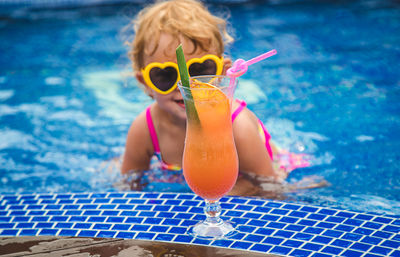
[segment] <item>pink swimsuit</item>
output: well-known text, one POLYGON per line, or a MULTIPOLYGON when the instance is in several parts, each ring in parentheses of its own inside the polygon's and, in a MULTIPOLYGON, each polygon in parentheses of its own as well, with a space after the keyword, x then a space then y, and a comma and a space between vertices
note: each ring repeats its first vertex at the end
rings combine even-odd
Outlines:
MULTIPOLYGON (((148 126, 154 149, 154 154, 157 158, 161 166, 161 170, 169 170, 176 171, 181 170, 181 167, 174 165, 169 164, 164 162, 162 158, 158 140, 156 132, 154 126, 150 110, 150 105, 146 110, 146 118, 148 126)), ((261 121, 259 119, 259 130, 264 140, 265 145, 272 161, 273 155, 271 147, 269 141, 271 137, 261 121)), ((247 105, 245 101, 235 100, 240 104, 238 108, 233 112, 232 117, 232 124, 236 118, 239 114, 247 105)))

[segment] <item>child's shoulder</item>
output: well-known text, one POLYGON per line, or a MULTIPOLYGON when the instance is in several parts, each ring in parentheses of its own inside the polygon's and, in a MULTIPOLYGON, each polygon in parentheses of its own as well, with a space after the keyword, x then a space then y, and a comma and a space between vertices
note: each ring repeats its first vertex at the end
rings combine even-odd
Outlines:
POLYGON ((147 108, 144 110, 135 117, 131 124, 131 128, 133 127, 146 125, 147 123, 146 112, 148 111, 147 108))
POLYGON ((141 141, 145 140, 145 139, 149 138, 150 133, 149 132, 149 127, 147 119, 146 114, 148 110, 147 109, 143 111, 138 115, 135 118, 132 122, 129 129, 128 135, 128 139, 130 138, 134 138, 141 139, 141 141))

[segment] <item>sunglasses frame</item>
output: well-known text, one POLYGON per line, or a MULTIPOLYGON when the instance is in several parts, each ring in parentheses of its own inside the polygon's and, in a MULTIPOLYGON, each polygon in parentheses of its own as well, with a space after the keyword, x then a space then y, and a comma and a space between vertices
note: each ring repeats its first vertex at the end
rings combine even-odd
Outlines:
MULTIPOLYGON (((162 63, 156 62, 152 62, 141 69, 144 80, 149 87, 159 93, 165 95, 171 92, 176 89, 178 81, 180 81, 180 77, 179 70, 177 63, 171 62, 166 62, 162 63), (156 68, 164 69, 168 67, 172 67, 176 70, 177 74, 177 79, 171 88, 165 91, 163 91, 153 84, 150 77, 150 73, 151 69, 156 68)), ((187 61, 186 64, 188 68, 194 63, 203 63, 208 60, 214 61, 217 67, 216 74, 207 74, 210 75, 221 75, 223 68, 223 57, 219 57, 213 54, 208 54, 198 58, 193 58, 187 61)))

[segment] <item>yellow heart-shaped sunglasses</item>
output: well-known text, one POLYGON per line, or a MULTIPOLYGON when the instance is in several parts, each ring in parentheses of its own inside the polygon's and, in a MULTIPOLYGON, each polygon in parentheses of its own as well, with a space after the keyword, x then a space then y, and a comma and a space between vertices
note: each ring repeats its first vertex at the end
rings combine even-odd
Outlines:
MULTIPOLYGON (((156 62, 152 62, 143 68, 141 70, 144 80, 148 86, 157 92, 161 94, 168 94, 173 91, 177 87, 177 83, 180 79, 179 71, 177 63, 171 62, 160 63, 156 62)), ((193 58, 187 61, 187 65, 190 76, 213 75, 221 75, 223 68, 223 57, 219 57, 210 53, 199 58, 193 58)))

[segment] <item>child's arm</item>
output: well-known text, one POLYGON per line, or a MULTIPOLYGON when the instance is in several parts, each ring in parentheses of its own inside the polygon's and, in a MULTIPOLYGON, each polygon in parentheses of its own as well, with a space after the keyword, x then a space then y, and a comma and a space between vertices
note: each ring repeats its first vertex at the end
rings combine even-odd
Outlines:
POLYGON ((152 154, 152 149, 153 149, 150 136, 147 125, 145 116, 145 112, 140 113, 131 125, 128 133, 126 143, 124 156, 121 171, 124 174, 131 170, 149 170, 150 161, 152 154))
POLYGON ((258 129, 258 119, 251 111, 246 108, 237 116, 233 124, 234 135, 239 161, 239 171, 252 174, 272 178, 279 181, 285 178, 285 174, 281 174, 274 170, 272 165, 272 161, 270 158, 267 150, 258 129))

